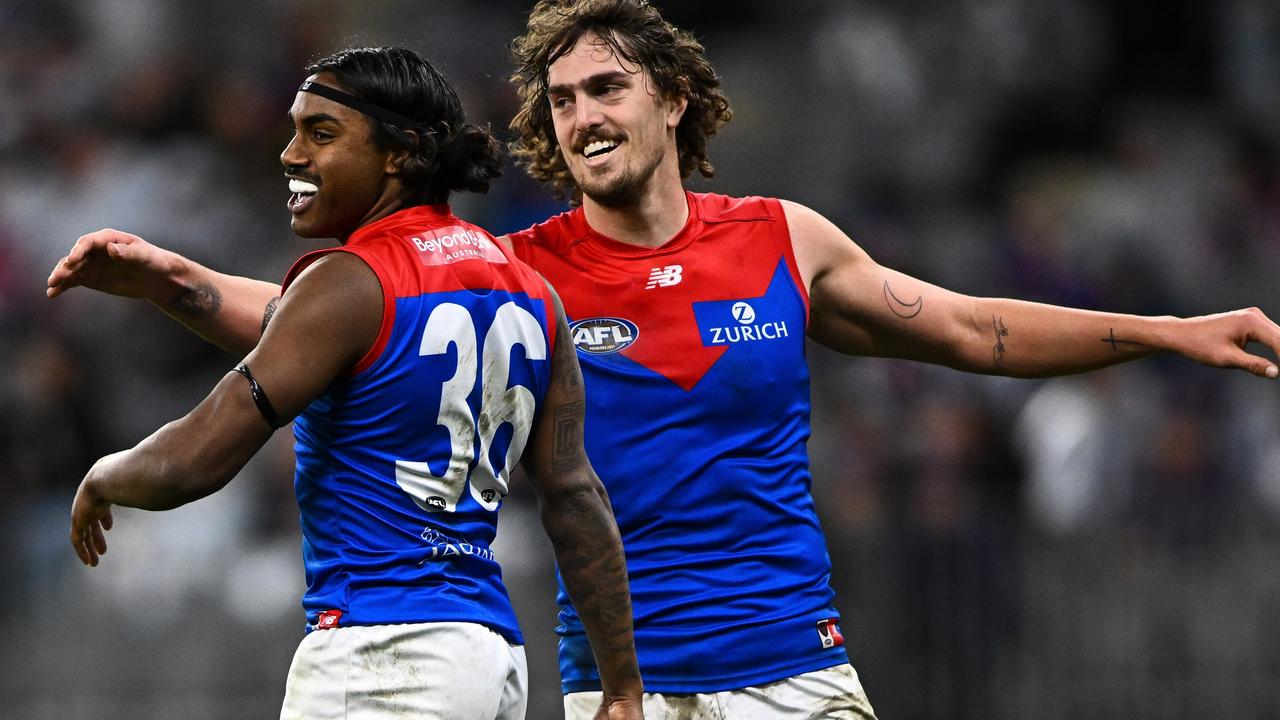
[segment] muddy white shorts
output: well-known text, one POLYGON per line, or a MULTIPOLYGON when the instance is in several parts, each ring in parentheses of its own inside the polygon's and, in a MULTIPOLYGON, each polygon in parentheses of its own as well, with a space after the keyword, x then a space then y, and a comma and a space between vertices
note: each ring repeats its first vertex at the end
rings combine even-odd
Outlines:
MULTIPOLYGON (((853 667, 847 664, 794 676, 777 682, 722 692, 700 694, 644 693, 643 709, 645 720, 674 720, 688 718, 702 720, 875 720, 874 713, 853 667)), ((567 694, 564 699, 566 720, 592 720, 600 702, 601 692, 581 692, 567 694)))
POLYGON ((523 720, 527 701, 527 671, 523 646, 510 645, 503 637, 480 624, 441 622, 435 623, 343 627, 311 631, 299 645, 289 671, 281 720, 376 720, 411 717, 438 720, 523 720))

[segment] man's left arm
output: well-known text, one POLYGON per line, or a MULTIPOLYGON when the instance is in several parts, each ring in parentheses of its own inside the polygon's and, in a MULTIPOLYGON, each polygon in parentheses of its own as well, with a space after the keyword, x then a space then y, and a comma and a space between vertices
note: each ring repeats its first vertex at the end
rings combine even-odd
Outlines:
MULTIPOLYGON (((106 547, 104 532, 112 527, 111 505, 121 505, 151 510, 170 509, 214 493, 228 483, 268 439, 274 430, 254 394, 249 377, 231 370, 189 415, 167 424, 133 448, 101 458, 83 479, 72 506, 71 543, 83 563, 96 566, 106 547)), ((354 364, 375 342, 382 320, 382 290, 372 270, 353 254, 335 253, 321 258, 304 271, 286 294, 264 336, 244 362, 280 426, 290 420, 327 387, 340 372, 354 364)))
POLYGON ((1256 308, 1191 318, 1151 317, 1090 311, 1003 298, 978 298, 955 293, 877 264, 845 234, 818 213, 795 203, 783 202, 798 265, 811 297, 809 335, 820 343, 847 354, 902 358, 940 364, 971 372, 1022 377, 1045 377, 1083 372, 1166 351, 1177 352, 1206 365, 1242 369, 1262 377, 1277 377, 1275 362, 1245 351, 1248 342, 1260 342, 1280 353, 1280 328, 1256 308))

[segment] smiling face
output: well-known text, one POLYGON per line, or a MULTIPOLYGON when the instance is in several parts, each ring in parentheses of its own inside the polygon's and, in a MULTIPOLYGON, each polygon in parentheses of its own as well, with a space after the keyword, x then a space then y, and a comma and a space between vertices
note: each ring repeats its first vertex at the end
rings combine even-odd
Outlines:
MULTIPOLYGON (((287 204, 292 216, 291 227, 298 236, 312 238, 333 237, 345 240, 356 228, 394 211, 400 204, 401 189, 393 152, 378 149, 374 143, 372 120, 356 110, 315 94, 299 91, 289 112, 295 127, 294 136, 280 156, 288 177, 291 194, 287 204)), ((320 73, 308 79, 324 85, 345 90, 330 73, 320 73)))
POLYGON ((596 34, 588 33, 579 38, 571 50, 549 65, 547 94, 557 141, 567 166, 586 198, 608 207, 635 203, 657 182, 680 182, 675 132, 687 103, 682 99, 672 100, 662 97, 644 70, 627 62, 596 34))

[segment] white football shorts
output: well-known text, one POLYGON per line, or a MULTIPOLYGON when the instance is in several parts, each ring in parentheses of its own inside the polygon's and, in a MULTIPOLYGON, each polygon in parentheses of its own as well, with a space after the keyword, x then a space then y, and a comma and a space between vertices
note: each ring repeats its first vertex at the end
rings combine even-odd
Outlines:
POLYGON ((341 627, 311 631, 300 643, 290 668, 280 720, 378 720, 409 717, 445 720, 524 720, 527 698, 527 669, 523 646, 510 645, 502 636, 479 624, 456 622, 341 627))
MULTIPOLYGON (((685 718, 706 720, 875 720, 875 715, 853 667, 846 664, 794 676, 772 683, 716 693, 685 694, 665 693, 644 693, 643 712, 646 720, 674 720, 685 718)), ((592 720, 601 700, 601 692, 568 693, 564 699, 566 720, 592 720)))

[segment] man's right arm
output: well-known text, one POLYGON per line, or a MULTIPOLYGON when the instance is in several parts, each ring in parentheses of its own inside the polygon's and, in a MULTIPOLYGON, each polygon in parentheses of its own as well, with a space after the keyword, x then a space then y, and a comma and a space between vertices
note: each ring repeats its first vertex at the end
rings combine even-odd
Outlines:
POLYGON ((538 497, 543 525, 552 542, 563 582, 581 618, 599 669, 603 694, 596 720, 640 720, 643 688, 635 651, 629 586, 622 542, 607 494, 587 458, 583 444, 585 403, 581 373, 564 314, 553 291, 558 336, 552 353, 552 380, 522 463, 538 497))
POLYGON ((106 228, 79 238, 69 253, 56 264, 48 279, 47 297, 53 298, 74 287, 81 286, 115 295, 148 300, 158 308, 210 342, 241 357, 256 346, 279 298, 279 285, 216 272, 176 253, 152 245, 138 236, 106 228))

